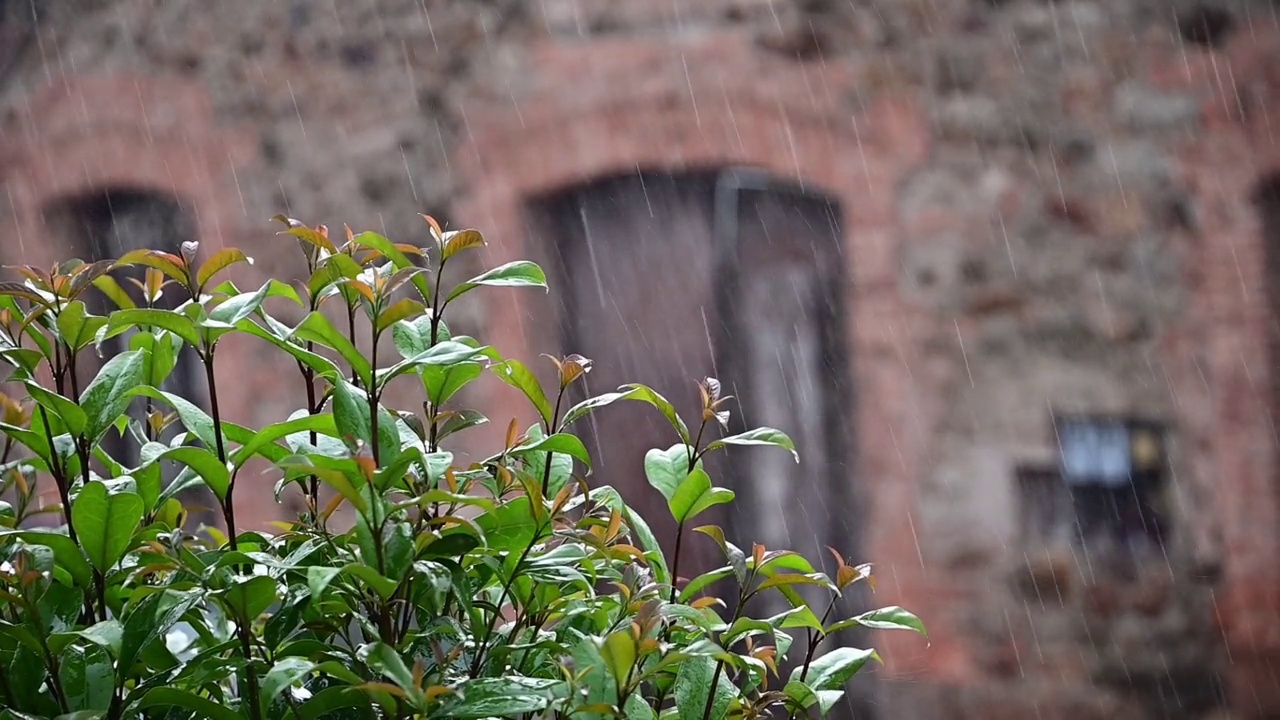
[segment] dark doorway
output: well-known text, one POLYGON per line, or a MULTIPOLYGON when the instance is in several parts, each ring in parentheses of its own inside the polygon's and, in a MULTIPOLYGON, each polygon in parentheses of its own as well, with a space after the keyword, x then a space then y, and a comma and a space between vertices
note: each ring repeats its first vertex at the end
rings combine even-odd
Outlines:
MULTIPOLYGON (((596 361, 589 378, 591 395, 608 392, 627 382, 643 382, 666 396, 697 431, 699 379, 716 376, 733 400, 729 430, 708 427, 708 438, 766 424, 784 431, 796 442, 802 464, 775 448, 741 448, 706 459, 715 482, 739 494, 731 512, 699 517, 695 524, 724 524, 731 540, 749 552, 753 541, 774 549, 794 549, 824 568, 832 560, 825 546, 837 547, 852 563, 859 558, 851 424, 853 399, 845 329, 844 274, 838 206, 831 198, 754 173, 698 171, 678 173, 647 172, 597 180, 532 203, 533 228, 557 272, 563 351, 580 353, 596 361)), ((660 494, 648 486, 642 467, 646 450, 680 442, 658 412, 637 406, 611 409, 593 415, 588 428, 580 428, 596 462, 593 486, 611 484, 647 516, 670 555, 676 530, 660 494)), ((718 550, 705 538, 694 536, 694 554, 682 552, 681 577, 724 564, 718 550)))

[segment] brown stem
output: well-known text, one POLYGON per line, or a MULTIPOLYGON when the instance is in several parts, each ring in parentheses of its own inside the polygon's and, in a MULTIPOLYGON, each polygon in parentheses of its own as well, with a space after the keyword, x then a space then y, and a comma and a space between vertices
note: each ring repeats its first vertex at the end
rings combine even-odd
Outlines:
MULTIPOLYGON (((237 618, 237 632, 240 642, 242 654, 245 660, 245 681, 250 717, 254 720, 262 720, 257 672, 253 665, 253 660, 248 617, 237 618)), ((214 349, 210 346, 203 355, 210 402, 211 417, 213 422, 217 457, 225 467, 227 455, 223 438, 214 367, 214 349)), ((233 553, 238 549, 233 496, 235 481, 234 475, 228 486, 226 497, 222 504, 226 522, 229 548, 233 553)))
POLYGON ((478 648, 472 664, 470 674, 472 678, 477 677, 483 665, 484 657, 493 634, 496 630, 498 620, 502 613, 502 608, 508 598, 510 591, 519 572, 520 567, 530 554, 542 531, 542 526, 538 526, 533 538, 525 548, 513 568, 511 575, 505 582, 493 615, 484 637, 478 648))
POLYGON ((44 407, 40 405, 39 410, 42 418, 46 439, 49 445, 50 451, 51 472, 58 490, 69 537, 78 544, 78 539, 72 521, 68 482, 63 470, 54 441, 47 413, 44 407))
MULTIPOLYGON (((220 414, 214 369, 213 349, 209 348, 202 358, 206 373, 207 387, 210 399, 211 416, 214 428, 216 454, 220 462, 226 464, 226 451, 222 435, 220 414)), ((234 481, 234 476, 228 487, 226 496, 221 502, 224 518, 227 525, 228 544, 232 551, 236 551, 238 547, 233 497, 234 481)))
MULTIPOLYGON (((355 322, 356 314, 354 305, 347 305, 348 332, 349 338, 354 346, 356 342, 356 336, 355 322)), ((359 379, 354 365, 351 370, 351 382, 357 385, 359 379)))
MULTIPOLYGON (((799 677, 799 682, 803 683, 805 680, 816 650, 821 643, 822 637, 816 637, 812 629, 807 629, 807 647, 805 659, 799 677)), ((819 623, 825 627, 827 621, 835 606, 836 602, 838 596, 833 596, 819 623)), ((794 708, 789 715, 789 720, 795 720, 799 712, 799 708, 794 708)))
MULTIPOLYGON (((371 421, 371 449, 375 469, 380 465, 379 418, 378 408, 379 396, 376 377, 377 365, 377 346, 380 333, 375 329, 372 335, 372 344, 370 356, 371 373, 370 386, 367 391, 371 421)), ((374 325, 376 329, 376 321, 374 325)))
MULTIPOLYGON (((565 392, 565 387, 562 385, 558 393, 552 416, 549 421, 547 427, 547 436, 550 437, 558 432, 559 422, 559 416, 561 405, 565 392)), ((552 465, 553 452, 548 449, 541 486, 543 498, 547 495, 549 484, 549 478, 552 465)))
POLYGON ((678 592, 678 573, 683 533, 685 525, 681 521, 678 525, 671 571, 671 586, 670 603, 675 603, 678 592))
MULTIPOLYGON (((313 415, 319 412, 316 402, 314 382, 315 378, 314 371, 300 363, 306 386, 307 402, 308 413, 313 415)), ((312 507, 313 521, 319 524, 319 478, 313 475, 309 479, 308 493, 312 507)), ((314 447, 318 441, 318 435, 314 430, 309 433, 310 442, 314 447)), ((312 351, 312 343, 307 341, 307 350, 312 351)))

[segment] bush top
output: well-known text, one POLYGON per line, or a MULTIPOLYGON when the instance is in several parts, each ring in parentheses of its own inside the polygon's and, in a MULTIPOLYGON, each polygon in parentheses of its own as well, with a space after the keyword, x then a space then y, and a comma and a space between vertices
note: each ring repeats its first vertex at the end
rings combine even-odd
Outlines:
POLYGON ((17 268, 20 279, 0 282, 0 352, 16 392, 0 396, 0 486, 13 501, 0 503, 0 706, 13 718, 290 718, 677 718, 681 720, 825 715, 874 651, 840 646, 819 655, 822 640, 852 626, 923 631, 918 618, 895 606, 848 617, 836 610, 843 593, 872 574, 834 551, 830 573, 791 551, 736 547, 719 527, 697 522, 707 509, 734 501, 733 490, 715 485, 702 461, 708 454, 743 445, 768 445, 795 455, 791 439, 771 427, 728 435, 727 400, 715 378, 698 382, 702 413, 685 419, 655 389, 633 384, 571 405, 569 392, 592 368, 579 354, 553 359, 556 379, 545 387, 526 365, 471 337, 451 334, 445 318, 450 303, 484 286, 546 288, 545 274, 534 262, 514 261, 462 281, 450 277, 450 260, 486 244, 477 230, 447 231, 427 216, 427 250, 364 231, 336 243, 325 229, 280 217, 305 260, 306 277, 294 285, 275 278, 250 291, 218 279, 224 269, 251 259, 235 248, 204 255, 194 242, 174 253, 141 249, 116 260, 17 268), (673 445, 646 453, 644 473, 679 527, 670 555, 616 489, 595 481, 588 450, 572 430, 584 417, 624 402, 659 412, 671 425, 673 445), (250 335, 267 351, 291 357, 306 404, 278 423, 246 428, 220 416, 215 371, 222 337, 250 335), (488 377, 518 388, 539 418, 531 428, 510 423, 503 442, 482 462, 461 465, 448 449, 452 437, 489 420, 459 404, 461 390, 488 377), (240 472, 254 459, 268 463, 276 494, 301 491, 307 509, 276 535, 237 528, 234 501, 238 484, 264 480, 240 472), (713 542, 725 557, 723 567, 689 579, 680 574, 681 552, 693 542, 713 542), (200 369, 207 403, 168 391, 166 381, 182 362, 200 369), (223 528, 192 527, 183 498, 206 492, 222 516, 223 528), (392 408, 386 401, 391 383, 416 385, 422 408, 392 408), (768 593, 785 597, 789 611, 755 618, 752 600, 768 593), (37 500, 39 483, 56 487, 58 503, 42 507, 37 500), (295 326, 272 314, 290 306, 307 313, 295 326), (332 515, 347 505, 355 519, 349 530, 337 527, 332 515), (29 527, 41 513, 54 516, 57 528, 29 527))

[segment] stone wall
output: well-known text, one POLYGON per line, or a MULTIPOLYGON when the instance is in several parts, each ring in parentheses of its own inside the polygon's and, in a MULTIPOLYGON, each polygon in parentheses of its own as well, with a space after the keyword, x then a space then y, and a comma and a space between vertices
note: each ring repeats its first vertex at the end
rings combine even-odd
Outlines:
MULTIPOLYGON (((489 262, 556 252, 530 230, 527 202, 618 172, 750 165, 811 184, 839 198, 843 211, 851 366, 857 395, 855 487, 869 521, 861 546, 882 575, 877 601, 907 605, 927 619, 932 639, 877 637, 887 661, 884 706, 901 717, 1206 717, 1214 711, 1255 718, 1280 713, 1280 568, 1269 300, 1262 216, 1251 199, 1280 165, 1280 31, 1269 0, 644 0, 229 2, 100 0, 42 4, 40 22, 0 4, 0 31, 15 49, 0 56, 0 260, 48 262, 76 242, 45 215, 65 199, 113 190, 142 190, 177 198, 206 246, 245 246, 260 262, 239 275, 298 267, 292 244, 273 240, 266 219, 280 210, 311 222, 376 229, 402 241, 424 237, 415 213, 428 212, 483 229, 491 239, 489 262), (1031 551, 1020 530, 1019 467, 1054 465, 1058 450, 1052 418, 1065 412, 1144 416, 1167 424, 1169 533, 1164 554, 1125 579, 1091 571, 1087 559, 1060 547, 1031 551)), ((497 292, 465 308, 463 320, 518 357, 549 351, 551 305, 497 292)), ((290 365, 252 374, 252 345, 242 341, 225 355, 232 419, 257 423, 277 419, 297 398, 279 381, 290 365)), ((506 387, 490 387, 474 400, 501 417, 517 399, 506 387)), ((241 515, 263 522, 263 502, 246 495, 241 515)))

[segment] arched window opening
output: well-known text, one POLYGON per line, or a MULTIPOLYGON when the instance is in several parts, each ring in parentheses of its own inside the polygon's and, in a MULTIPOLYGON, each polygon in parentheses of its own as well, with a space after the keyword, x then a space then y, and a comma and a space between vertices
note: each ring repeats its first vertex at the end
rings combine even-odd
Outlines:
MULTIPOLYGON (((827 196, 751 171, 688 171, 677 173, 645 172, 601 179, 535 200, 529 206, 532 229, 558 281, 563 352, 576 352, 594 360, 588 388, 593 396, 632 381, 648 384, 667 397, 697 433, 699 395, 695 382, 708 374, 719 378, 725 395, 732 395, 729 429, 707 426, 706 439, 762 425, 780 428, 793 437, 803 461, 798 466, 787 453, 771 448, 741 448, 705 457, 714 480, 739 494, 731 513, 700 516, 695 524, 724 524, 732 542, 758 541, 771 549, 795 549, 817 563, 830 559, 826 546, 838 547, 853 562, 859 556, 852 431, 853 401, 845 328, 844 267, 839 206, 827 196)), ((583 431, 598 482, 614 486, 649 519, 657 536, 672 552, 677 529, 661 496, 648 485, 643 469, 646 450, 673 446, 679 439, 659 413, 626 407, 595 413, 583 431)), ((712 543, 683 544, 680 575, 686 578, 724 563, 712 543)))

